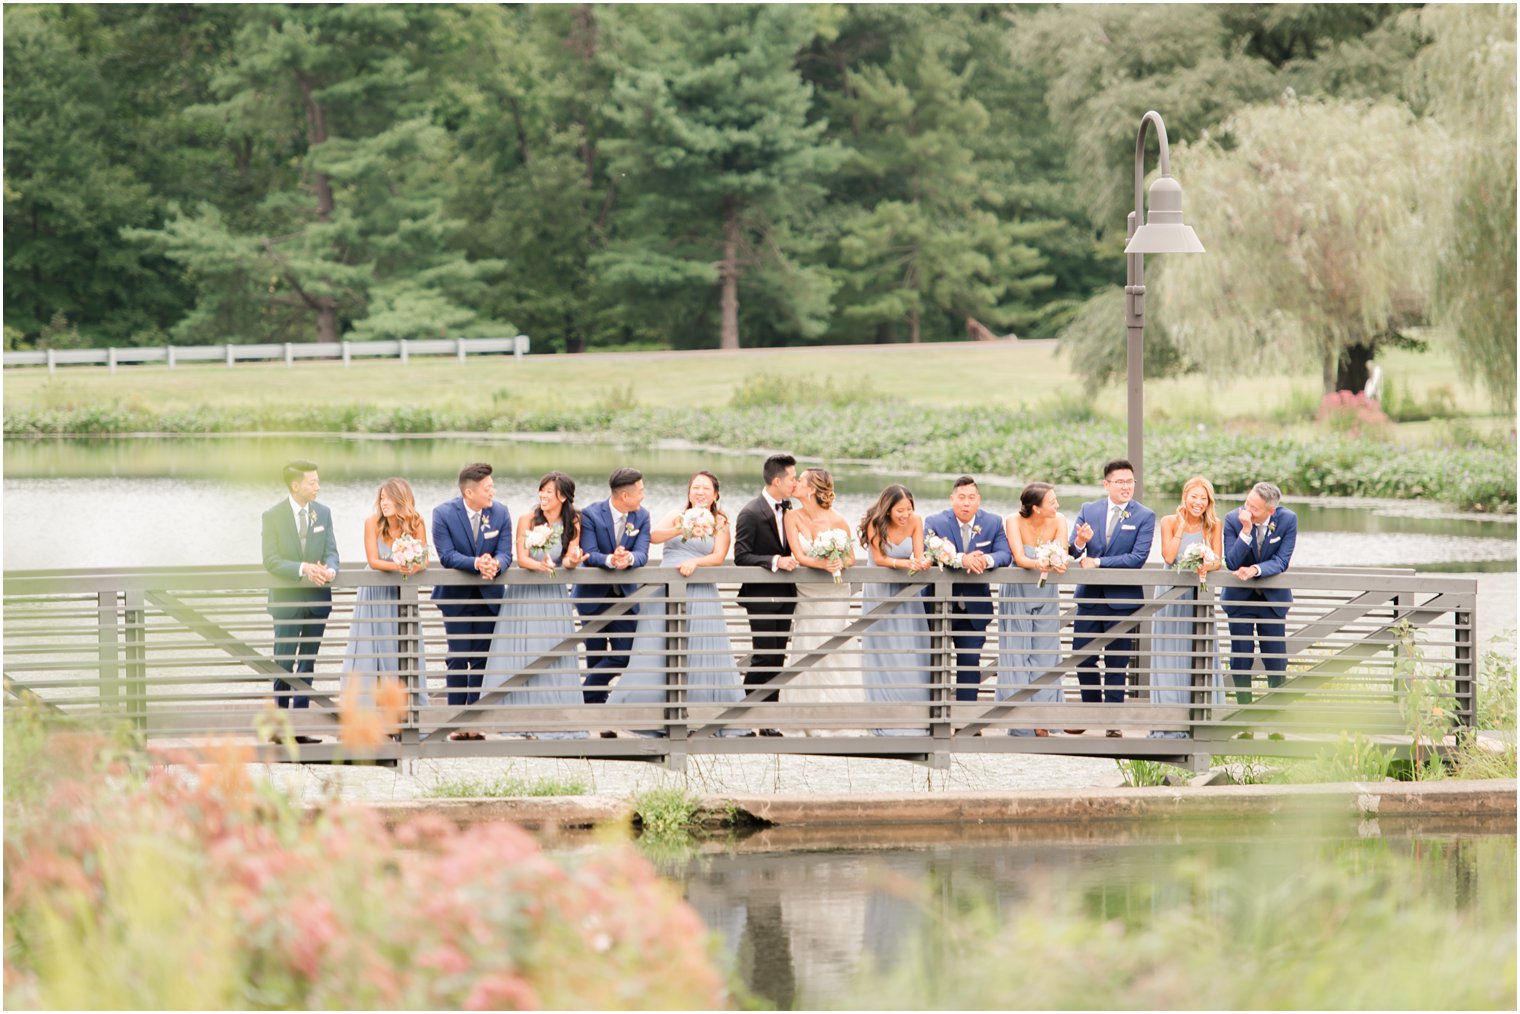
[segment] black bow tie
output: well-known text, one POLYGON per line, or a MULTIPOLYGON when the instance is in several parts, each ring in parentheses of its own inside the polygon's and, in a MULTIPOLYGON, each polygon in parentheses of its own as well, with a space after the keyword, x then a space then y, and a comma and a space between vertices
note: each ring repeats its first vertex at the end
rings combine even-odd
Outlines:
POLYGON ((784 500, 777 503, 776 509, 784 512, 787 510, 792 509, 789 500, 784 500))

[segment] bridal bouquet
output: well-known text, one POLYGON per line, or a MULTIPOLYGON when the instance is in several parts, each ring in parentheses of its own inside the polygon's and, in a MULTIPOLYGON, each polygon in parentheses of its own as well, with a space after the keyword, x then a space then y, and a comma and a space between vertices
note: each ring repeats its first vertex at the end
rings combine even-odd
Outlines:
MULTIPOLYGON (((1202 542, 1198 542, 1191 545, 1179 555, 1172 569, 1177 572, 1195 571, 1201 566, 1211 566, 1216 562, 1217 557, 1212 548, 1202 542)), ((1200 585, 1206 585, 1207 581, 1205 573, 1199 577, 1200 585)))
MULTIPOLYGON (((529 552, 530 556, 541 561, 549 561, 549 549, 559 543, 559 530, 546 523, 530 528, 525 537, 525 544, 529 552)), ((550 574, 554 573, 551 562, 550 574)))
MULTIPOLYGON (((838 529, 830 529, 818 534, 808 549, 809 555, 824 560, 839 560, 854 559, 854 545, 848 533, 838 529)), ((835 584, 843 583, 841 573, 834 573, 835 584)))
POLYGON ((683 541, 688 541, 694 539, 704 539, 712 537, 716 530, 716 521, 713 514, 707 508, 699 507, 692 507, 682 513, 679 519, 679 525, 683 541))
MULTIPOLYGON (((1043 566, 1054 566, 1069 562, 1065 546, 1055 539, 1037 546, 1035 552, 1035 561, 1043 566)), ((1045 587, 1049 572, 1042 569, 1038 582, 1037 587, 1045 587)))
POLYGON ((947 567, 952 568, 960 568, 962 564, 961 554, 956 551, 953 543, 949 540, 932 533, 927 533, 924 542, 924 553, 929 562, 938 565, 942 571, 947 567))
POLYGON ((407 570, 425 566, 428 559, 427 545, 411 535, 403 534, 394 541, 391 548, 392 560, 403 568, 403 581, 408 578, 407 570))

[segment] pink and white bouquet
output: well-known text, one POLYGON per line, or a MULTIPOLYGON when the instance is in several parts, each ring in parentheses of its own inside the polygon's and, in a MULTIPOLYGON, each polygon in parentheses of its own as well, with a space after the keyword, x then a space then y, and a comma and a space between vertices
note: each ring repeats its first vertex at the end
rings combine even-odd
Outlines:
MULTIPOLYGON (((855 554, 853 541, 848 533, 839 529, 830 529, 818 534, 807 548, 809 555, 822 560, 840 560, 853 559, 855 554)), ((835 584, 843 583, 841 573, 834 573, 835 584)))
POLYGON ((707 539, 714 536, 717 526, 715 517, 708 508, 694 506, 680 514, 679 525, 683 541, 707 539))
POLYGON ((392 560, 402 567, 403 581, 408 577, 407 571, 425 566, 428 560, 428 550, 426 544, 409 534, 403 534, 392 543, 391 550, 392 560))
MULTIPOLYGON (((1041 564, 1043 568, 1058 566, 1070 562, 1065 546, 1055 539, 1036 546, 1034 557, 1037 563, 1041 564)), ((1037 587, 1045 587, 1049 571, 1042 568, 1038 582, 1037 587)))
POLYGON ((546 523, 531 527, 525 536, 525 544, 531 558, 551 563, 550 574, 554 573, 550 556, 550 549, 559 543, 559 529, 546 523))
POLYGON ((926 533, 924 543, 924 553, 929 562, 938 566, 942 570, 948 567, 954 569, 962 568, 962 555, 956 550, 952 541, 933 533, 926 533))
MULTIPOLYGON (((1217 556, 1211 547, 1202 542, 1192 544, 1179 555, 1172 568, 1176 572, 1182 572, 1195 571, 1204 566, 1212 567, 1217 560, 1217 556)), ((1205 573, 1199 576, 1200 585, 1206 585, 1207 581, 1205 573)))

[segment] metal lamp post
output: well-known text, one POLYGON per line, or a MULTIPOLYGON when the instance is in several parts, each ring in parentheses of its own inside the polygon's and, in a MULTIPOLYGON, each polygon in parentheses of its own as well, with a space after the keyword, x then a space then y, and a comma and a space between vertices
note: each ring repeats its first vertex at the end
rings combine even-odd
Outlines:
POLYGON ((1204 248, 1193 229, 1182 222, 1182 195, 1180 185, 1170 176, 1169 153, 1166 129, 1160 115, 1154 111, 1147 111, 1140 123, 1135 152, 1135 209, 1128 217, 1126 255, 1127 266, 1126 295, 1128 431, 1128 456, 1134 468, 1136 482, 1135 499, 1142 500, 1144 491, 1143 446, 1143 376, 1144 288, 1143 258, 1146 253, 1203 253, 1204 248), (1148 126, 1153 122, 1158 136, 1161 174, 1150 186, 1150 214, 1144 225, 1143 189, 1145 144, 1148 126))

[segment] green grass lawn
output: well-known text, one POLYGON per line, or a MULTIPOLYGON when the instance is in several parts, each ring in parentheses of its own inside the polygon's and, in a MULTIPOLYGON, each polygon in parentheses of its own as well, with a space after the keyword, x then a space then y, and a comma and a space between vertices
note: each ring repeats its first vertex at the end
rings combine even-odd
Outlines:
MULTIPOLYGON (((478 357, 461 364, 451 358, 418 358, 403 368, 397 361, 362 361, 346 369, 339 363, 255 364, 121 367, 116 375, 95 367, 62 368, 51 377, 42 369, 6 369, 3 392, 8 406, 62 409, 113 402, 160 412, 210 406, 231 409, 281 403, 290 406, 348 404, 454 409, 470 405, 523 412, 609 405, 720 407, 728 403, 736 387, 756 374, 832 382, 837 390, 865 385, 880 398, 941 406, 975 404, 1032 409, 1091 401, 1100 415, 1122 420, 1126 406, 1122 383, 1089 390, 1052 343, 971 343, 713 351, 600 353, 577 356, 478 357)), ((1207 422, 1259 419, 1268 423, 1286 411, 1311 414, 1320 397, 1318 375, 1213 378, 1196 375, 1146 383, 1147 418, 1207 422)), ((1451 390, 1457 414, 1485 418, 1490 411, 1487 401, 1463 380, 1450 357, 1437 350, 1425 353, 1390 352, 1384 367, 1401 389, 1422 398, 1441 386, 1451 390)))

